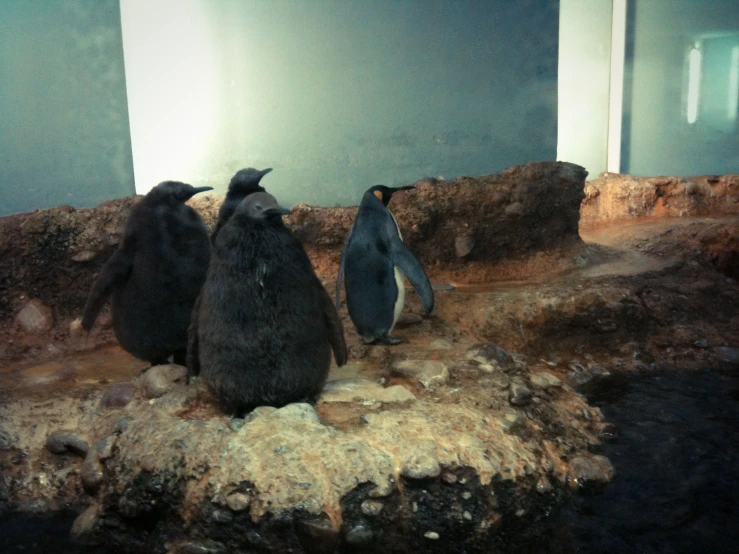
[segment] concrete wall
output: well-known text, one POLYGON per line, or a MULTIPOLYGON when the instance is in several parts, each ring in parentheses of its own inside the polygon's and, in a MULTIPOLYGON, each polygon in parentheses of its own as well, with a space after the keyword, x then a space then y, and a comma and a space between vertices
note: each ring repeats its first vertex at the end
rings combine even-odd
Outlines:
POLYGON ((739 173, 739 127, 735 118, 730 121, 726 110, 730 56, 720 56, 718 50, 731 51, 732 45, 739 46, 739 2, 735 0, 633 0, 630 4, 629 26, 632 43, 626 47, 632 52, 627 64, 624 110, 625 120, 622 155, 622 171, 640 175, 682 175, 739 173), (697 39, 722 36, 728 44, 705 43, 697 120, 692 124, 688 123, 686 113, 688 71, 687 56, 691 46, 697 39), (725 114, 723 124, 720 114, 725 114))
POLYGON ((586 168, 592 178, 606 170, 607 149, 612 8, 612 0, 561 0, 559 39, 559 82, 557 159, 576 163, 586 168))
POLYGON ((175 178, 224 191, 232 174, 243 166, 274 167, 263 183, 282 203, 356 204, 365 189, 376 183, 403 184, 427 176, 477 175, 499 171, 511 165, 556 158, 558 0, 508 0, 459 2, 454 0, 156 0, 120 0, 137 191, 144 192, 163 178, 175 178))
POLYGON ((66 204, 80 207, 96 205, 109 198, 128 196, 133 193, 133 171, 127 109, 118 0, 3 0, 0 4, 0 215, 66 204))

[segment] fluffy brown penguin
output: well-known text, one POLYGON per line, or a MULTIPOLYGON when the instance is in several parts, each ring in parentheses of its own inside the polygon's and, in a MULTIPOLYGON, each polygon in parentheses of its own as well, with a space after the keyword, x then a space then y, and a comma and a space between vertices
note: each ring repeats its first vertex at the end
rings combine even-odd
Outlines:
POLYGON ((262 192, 249 195, 240 205, 218 234, 207 278, 201 292, 191 326, 188 351, 188 368, 191 375, 200 373, 226 413, 239 416, 261 405, 280 406, 299 401, 313 401, 324 385, 329 369, 332 349, 337 365, 342 366, 348 358, 342 325, 330 296, 316 275, 310 261, 301 244, 282 222, 282 216, 291 212, 279 206, 273 196, 262 192))
POLYGON ((194 303, 206 276, 210 255, 210 245, 206 226, 199 214, 184 203, 197 193, 212 190, 212 187, 195 187, 181 182, 167 181, 159 184, 134 206, 128 219, 120 245, 108 261, 91 289, 84 311, 82 326, 85 330, 90 330, 107 299, 112 295, 112 321, 115 334, 122 347, 135 356, 156 365, 166 362, 172 354, 175 362, 184 365, 187 342, 187 331, 194 303))
POLYGON ((219 231, 232 215, 239 204, 250 194, 258 192, 265 192, 265 189, 259 185, 262 178, 268 173, 272 171, 272 168, 267 168, 263 170, 258 170, 254 168, 245 168, 238 171, 232 178, 229 184, 227 193, 224 201, 220 208, 216 226, 211 236, 211 243, 214 244, 219 231))

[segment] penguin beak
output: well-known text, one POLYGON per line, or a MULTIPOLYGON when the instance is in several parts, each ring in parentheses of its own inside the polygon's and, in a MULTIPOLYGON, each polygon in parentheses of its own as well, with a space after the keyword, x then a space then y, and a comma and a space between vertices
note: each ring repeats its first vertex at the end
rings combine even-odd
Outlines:
POLYGON ((288 215, 292 214, 292 210, 279 206, 265 210, 265 214, 269 216, 277 216, 288 215))
POLYGON ((273 170, 273 168, 267 168, 263 170, 260 173, 262 177, 273 170))
POLYGON ((199 194, 197 193, 213 190, 213 187, 208 186, 204 186, 202 187, 194 187, 193 190, 192 195, 199 194))

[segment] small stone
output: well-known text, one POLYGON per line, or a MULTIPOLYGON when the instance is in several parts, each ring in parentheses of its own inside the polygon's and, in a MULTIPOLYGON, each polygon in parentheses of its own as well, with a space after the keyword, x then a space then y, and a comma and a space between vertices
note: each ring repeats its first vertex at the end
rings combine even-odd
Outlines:
POLYGON ((330 380, 324 387, 322 395, 318 398, 318 403, 347 402, 360 402, 373 401, 386 403, 395 402, 416 401, 416 396, 402 385, 396 385, 386 388, 371 380, 360 378, 330 380))
POLYGON ((727 363, 732 365, 739 366, 739 347, 716 347, 712 350, 714 354, 719 361, 727 363))
POLYGON ((599 455, 595 455, 590 457, 578 456, 571 460, 569 473, 574 482, 581 487, 591 484, 596 484, 601 485, 610 481, 613 475, 613 467, 610 461, 606 457, 599 455))
POLYGON ((76 318, 70 322, 69 327, 69 335, 73 337, 77 337, 81 335, 83 331, 81 318, 76 318))
POLYGON ((401 474, 406 477, 412 479, 416 479, 433 478, 439 476, 441 472, 441 468, 438 459, 428 454, 412 454, 405 462, 402 467, 401 474))
POLYGON ((501 426, 505 432, 514 433, 523 423, 523 417, 517 412, 512 410, 504 414, 501 422, 501 426))
POLYGON ((460 236, 455 239, 455 253, 458 258, 464 258, 470 254, 475 244, 474 238, 470 236, 460 236))
POLYGON ((510 392, 509 399, 510 403, 516 406, 523 406, 529 404, 531 401, 533 394, 523 381, 518 379, 511 379, 510 392))
POLYGON ((176 364, 165 364, 151 367, 143 376, 141 383, 141 387, 143 396, 150 399, 161 397, 174 387, 178 383, 183 383, 187 377, 187 368, 176 364))
POLYGON ((101 461, 111 455, 113 442, 110 438, 97 441, 94 444, 88 451, 83 464, 80 474, 83 486, 88 493, 95 494, 102 484, 104 477, 103 467, 101 461))
POLYGON ((530 379, 533 386, 540 389, 545 390, 556 387, 561 387, 562 383, 560 379, 548 372, 534 372, 530 375, 530 379))
POLYGON ((384 504, 377 500, 368 500, 362 501, 361 508, 362 513, 368 516, 376 516, 383 510, 384 504))
POLYGON ((442 362, 435 360, 403 360, 394 362, 391 367, 393 373, 403 377, 417 379, 424 387, 429 388, 447 383, 449 379, 449 374, 447 366, 442 362))
POLYGON ((548 492, 552 489, 552 485, 551 484, 547 479, 542 478, 540 479, 539 479, 536 485, 536 491, 543 494, 544 493, 548 492))
POLYGON ((26 304, 16 316, 16 321, 22 328, 25 332, 32 333, 36 333, 48 331, 54 326, 54 320, 52 310, 37 299, 33 299, 26 304))
POLYGON ((213 521, 220 523, 230 523, 233 519, 233 515, 230 511, 226 510, 219 509, 215 509, 212 513, 211 517, 213 521))
POLYGON ((441 537, 440 536, 437 532, 431 531, 426 531, 428 532, 424 533, 424 537, 430 540, 437 540, 441 537))
POLYGON ((446 350, 453 349, 454 346, 452 342, 446 339, 437 339, 429 342, 429 348, 433 350, 446 350))
POLYGON ((468 491, 466 491, 462 493, 462 497, 464 500, 468 500, 472 498, 472 493, 468 491))
POLYGON ((51 452, 55 454, 65 454, 68 452, 75 454, 84 458, 89 450, 89 446, 87 442, 71 433, 62 431, 57 431, 52 433, 47 437, 46 448, 51 452))
POLYGON ((78 263, 87 262, 91 260, 96 256, 95 252, 88 250, 83 250, 71 257, 71 260, 78 263))
POLYGON ((444 472, 442 475, 442 480, 448 484, 453 484, 457 482, 457 476, 454 474, 450 472, 444 472))
POLYGON ((93 532, 99 517, 100 511, 100 506, 96 503, 90 506, 75 519, 70 533, 72 537, 84 543, 86 540, 93 532))
POLYGON ((202 539, 204 540, 190 541, 180 544, 174 549, 174 554, 224 554, 226 551, 225 547, 220 543, 207 539, 202 539))
POLYGON ((100 402, 100 406, 103 408, 121 408, 126 406, 134 397, 136 389, 133 383, 127 382, 122 383, 114 383, 107 388, 100 402))
POLYGON ((356 546, 359 545, 363 545, 371 542, 374 538, 374 533, 370 528, 363 524, 359 524, 350 529, 346 534, 345 539, 348 544, 356 546))
POLYGON ((474 345, 467 350, 466 355, 467 359, 479 362, 481 369, 490 372, 511 370, 515 368, 515 363, 513 358, 508 352, 494 344, 488 343, 474 345))
POLYGON ((226 501, 227 506, 232 510, 237 512, 242 511, 249 507, 250 503, 250 499, 248 495, 244 493, 240 492, 233 492, 227 496, 226 501))
POLYGON ((467 521, 471 521, 472 519, 472 514, 468 511, 464 511, 463 514, 463 519, 467 521))

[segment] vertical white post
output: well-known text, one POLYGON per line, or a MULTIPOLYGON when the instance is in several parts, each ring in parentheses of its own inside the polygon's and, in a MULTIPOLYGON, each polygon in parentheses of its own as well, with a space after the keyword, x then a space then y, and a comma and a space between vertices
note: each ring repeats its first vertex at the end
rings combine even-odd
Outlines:
POLYGON ((625 55, 627 8, 627 0, 613 0, 613 8, 611 42, 610 79, 607 162, 607 171, 616 173, 620 172, 621 160, 622 126, 625 55))

